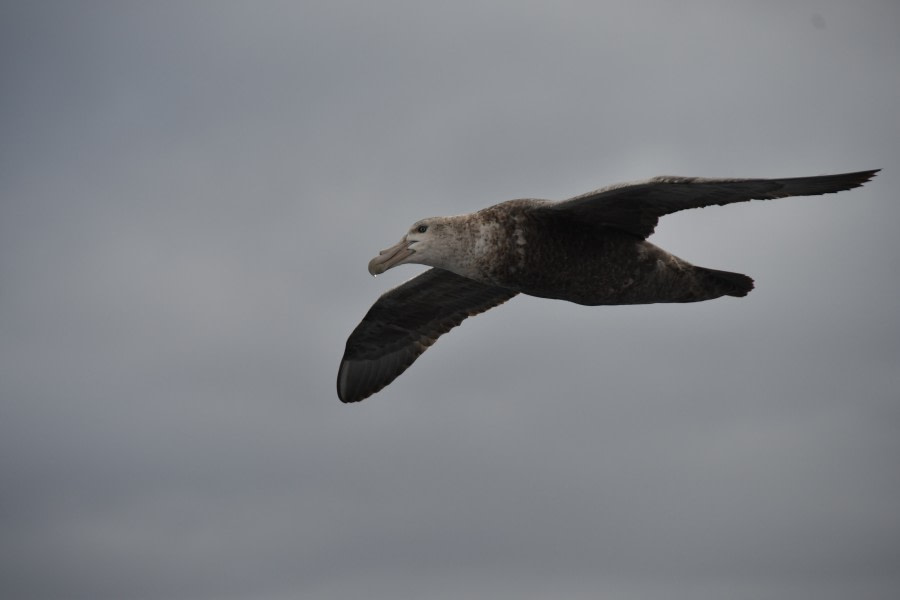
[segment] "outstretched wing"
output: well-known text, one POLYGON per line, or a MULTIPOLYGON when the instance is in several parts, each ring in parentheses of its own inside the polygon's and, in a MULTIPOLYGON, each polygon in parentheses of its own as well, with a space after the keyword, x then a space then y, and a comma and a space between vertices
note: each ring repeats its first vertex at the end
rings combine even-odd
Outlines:
POLYGON ((485 311, 504 302, 517 294, 514 290, 486 285, 438 268, 433 268, 382 295, 371 308, 348 338, 337 379, 337 394, 344 403, 360 401, 382 389, 409 367, 437 338, 459 324, 466 318, 485 311))
POLYGON ((871 170, 842 174, 780 179, 727 179, 671 176, 662 176, 638 182, 614 185, 553 204, 536 208, 535 212, 567 213, 582 221, 605 227, 617 228, 644 238, 652 234, 660 217, 677 211, 714 205, 723 205, 755 199, 771 199, 792 196, 818 195, 843 191, 858 187, 872 178, 880 170, 871 170))

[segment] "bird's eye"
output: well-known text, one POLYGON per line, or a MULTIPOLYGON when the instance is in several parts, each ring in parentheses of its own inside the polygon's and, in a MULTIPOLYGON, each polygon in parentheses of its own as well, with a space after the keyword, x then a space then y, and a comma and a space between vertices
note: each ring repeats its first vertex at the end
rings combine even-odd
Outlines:
POLYGON ((416 230, 417 230, 418 233, 424 233, 427 231, 428 227, 427 225, 419 225, 416 230))

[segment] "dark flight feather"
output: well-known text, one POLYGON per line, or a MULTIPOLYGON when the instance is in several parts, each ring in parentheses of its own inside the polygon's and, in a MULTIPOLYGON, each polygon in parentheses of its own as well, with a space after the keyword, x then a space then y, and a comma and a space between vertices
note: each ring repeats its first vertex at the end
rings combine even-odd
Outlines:
POLYGON ((663 176, 637 182, 614 185, 535 209, 534 213, 562 211, 569 212, 585 223, 616 228, 646 239, 652 234, 661 216, 687 209, 729 204, 757 199, 761 200, 795 196, 818 195, 843 191, 861 186, 875 175, 879 170, 868 170, 852 173, 781 179, 739 179, 663 176))
POLYGON ((432 268, 382 295, 371 308, 347 340, 346 349, 339 370, 337 384, 338 395, 343 402, 357 402, 382 389, 409 367, 440 336, 459 324, 466 318, 485 311, 504 302, 517 294, 514 290, 486 285, 441 269, 432 268))

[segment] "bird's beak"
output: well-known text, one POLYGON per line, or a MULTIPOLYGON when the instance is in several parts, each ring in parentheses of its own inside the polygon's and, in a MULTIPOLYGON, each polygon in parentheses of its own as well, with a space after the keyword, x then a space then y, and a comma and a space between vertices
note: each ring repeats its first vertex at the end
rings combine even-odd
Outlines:
POLYGON ((405 237, 397 244, 381 251, 378 255, 369 262, 368 267, 369 273, 374 276, 380 274, 402 262, 404 260, 416 252, 409 247, 412 243, 405 237))

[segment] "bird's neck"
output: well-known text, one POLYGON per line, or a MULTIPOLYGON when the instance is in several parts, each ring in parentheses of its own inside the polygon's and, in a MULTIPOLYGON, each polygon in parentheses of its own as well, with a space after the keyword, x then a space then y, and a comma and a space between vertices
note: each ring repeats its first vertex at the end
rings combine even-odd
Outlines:
POLYGON ((496 211, 494 206, 473 215, 462 215, 458 217, 449 217, 449 224, 455 231, 452 241, 447 244, 448 252, 443 256, 441 265, 434 265, 483 283, 494 285, 498 284, 507 277, 509 272, 519 269, 524 265, 526 240, 523 228, 523 217, 515 211, 496 211))

